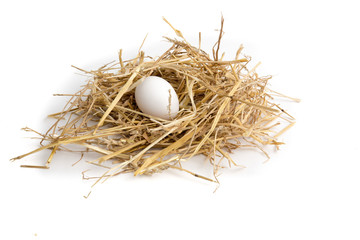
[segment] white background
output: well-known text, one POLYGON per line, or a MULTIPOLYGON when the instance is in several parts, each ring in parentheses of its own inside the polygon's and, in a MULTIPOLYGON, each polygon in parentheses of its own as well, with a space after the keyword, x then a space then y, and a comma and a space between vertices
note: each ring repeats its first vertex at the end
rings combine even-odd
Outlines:
MULTIPOLYGON (((1 222, 0 239, 243 239, 360 239, 360 202, 359 187, 360 181, 359 132, 359 27, 360 17, 356 1, 185 1, 33 1, 1 1, 0 6, 0 60, 1 96, 0 218, 1 222), (81 171, 91 168, 87 175, 100 173, 85 163, 71 166, 80 156, 72 154, 56 155, 50 170, 19 168, 20 164, 42 164, 48 156, 48 151, 29 157, 20 162, 9 162, 11 158, 38 147, 38 141, 26 138, 34 135, 20 131, 22 127, 28 126, 44 132, 49 125, 46 115, 60 110, 66 99, 51 96, 55 93, 74 93, 86 81, 70 64, 87 69, 95 69, 108 62, 116 59, 118 50, 123 47, 125 59, 134 56, 145 35, 149 35, 143 48, 149 56, 159 54, 169 45, 160 37, 165 36, 176 37, 168 25, 161 20, 163 15, 196 46, 198 32, 202 31, 204 48, 208 52, 217 37, 221 13, 225 19, 223 49, 230 59, 242 42, 245 47, 244 53, 252 56, 254 63, 261 61, 260 73, 273 75, 270 88, 303 100, 299 103, 278 100, 284 108, 297 118, 297 124, 279 139, 287 143, 278 151, 269 150, 272 159, 263 165, 265 158, 262 154, 239 151, 233 157, 248 168, 224 170, 220 177, 221 187, 214 193, 215 185, 178 172, 168 171, 151 177, 126 175, 114 178, 93 188, 92 181, 81 180, 81 171), (83 198, 92 190, 88 199, 83 198)), ((207 165, 201 160, 194 160, 199 168, 207 165)))

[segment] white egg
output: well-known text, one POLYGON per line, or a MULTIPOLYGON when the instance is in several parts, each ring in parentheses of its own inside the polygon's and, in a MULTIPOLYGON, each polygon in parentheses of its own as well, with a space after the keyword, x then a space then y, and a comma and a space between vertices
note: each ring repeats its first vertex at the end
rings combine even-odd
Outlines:
POLYGON ((152 116, 157 117, 168 120, 175 118, 179 110, 179 102, 178 97, 173 87, 164 79, 160 77, 154 76, 149 76, 149 77, 141 79, 141 83, 136 87, 135 94, 135 99, 138 106, 142 112, 152 116))

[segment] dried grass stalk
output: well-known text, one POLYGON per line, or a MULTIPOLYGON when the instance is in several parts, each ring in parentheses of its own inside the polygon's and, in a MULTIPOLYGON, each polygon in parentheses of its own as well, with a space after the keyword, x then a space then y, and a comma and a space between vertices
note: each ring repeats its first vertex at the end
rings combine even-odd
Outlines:
POLYGON ((184 38, 181 32, 164 19, 182 40, 166 38, 172 46, 159 57, 155 59, 148 57, 141 50, 135 59, 124 61, 120 49, 118 62, 105 65, 94 72, 77 69, 91 76, 86 86, 70 98, 63 111, 49 116, 57 119, 53 126, 44 134, 40 134, 43 142, 48 142, 39 148, 13 159, 20 159, 31 154, 47 149, 52 149, 45 166, 22 166, 47 168, 58 150, 68 150, 64 145, 73 144, 83 146, 85 150, 100 153, 101 157, 91 163, 104 166, 109 162, 113 164, 103 176, 111 176, 126 172, 132 172, 136 175, 150 174, 171 168, 187 172, 195 176, 211 181, 218 181, 194 173, 182 167, 181 162, 186 161, 199 154, 207 156, 214 169, 215 177, 223 159, 227 159, 230 166, 238 164, 229 156, 233 149, 251 145, 263 151, 262 146, 283 144, 276 139, 295 123, 294 118, 272 101, 272 95, 281 95, 267 88, 267 83, 272 76, 258 76, 256 69, 259 64, 249 70, 250 57, 241 57, 242 45, 236 53, 236 58, 231 61, 224 61, 218 56, 223 30, 223 18, 218 40, 214 46, 212 58, 200 48, 201 42, 201 33, 199 37, 199 47, 192 46, 184 38), (170 121, 150 116, 141 112, 135 104, 134 91, 140 79, 150 75, 162 77, 170 83, 178 94, 181 110, 175 119, 170 121), (282 119, 289 123, 279 130, 274 130, 278 119, 282 119), (221 154, 220 160, 216 161, 216 154, 221 154))

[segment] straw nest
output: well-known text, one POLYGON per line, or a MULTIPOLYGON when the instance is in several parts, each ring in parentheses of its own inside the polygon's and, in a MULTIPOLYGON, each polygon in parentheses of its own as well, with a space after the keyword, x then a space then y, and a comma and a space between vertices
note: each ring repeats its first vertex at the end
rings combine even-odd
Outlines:
POLYGON ((131 172, 135 175, 151 174, 170 168, 180 170, 210 181, 216 181, 217 171, 227 162, 230 166, 239 164, 229 154, 235 149, 252 146, 266 153, 262 147, 266 145, 278 145, 283 144, 276 139, 294 124, 294 119, 274 102, 272 96, 281 94, 267 89, 267 84, 271 76, 259 76, 256 72, 257 64, 251 68, 249 67, 250 57, 242 54, 242 46, 238 49, 234 60, 226 61, 219 54, 220 41, 223 35, 223 18, 218 39, 213 48, 212 57, 200 48, 202 34, 199 34, 199 47, 192 46, 185 40, 181 32, 164 19, 176 33, 180 40, 166 38, 171 44, 170 48, 157 58, 146 57, 141 50, 136 58, 124 61, 120 49, 118 62, 108 64, 94 71, 78 69, 91 76, 90 80, 81 90, 74 94, 61 112, 49 116, 56 118, 55 123, 45 134, 41 134, 41 147, 12 160, 18 159, 46 149, 52 150, 45 166, 21 165, 25 167, 47 168, 58 150, 70 150, 64 145, 73 144, 84 147, 83 152, 90 151, 101 153, 100 157, 90 163, 108 168, 102 177, 131 172), (179 98, 180 111, 174 120, 165 120, 142 113, 136 105, 134 91, 140 79, 148 76, 159 76, 167 80, 174 88, 179 98), (183 168, 181 163, 199 154, 205 155, 214 170, 214 177, 205 177, 183 168), (286 123, 283 127, 279 120, 286 123))

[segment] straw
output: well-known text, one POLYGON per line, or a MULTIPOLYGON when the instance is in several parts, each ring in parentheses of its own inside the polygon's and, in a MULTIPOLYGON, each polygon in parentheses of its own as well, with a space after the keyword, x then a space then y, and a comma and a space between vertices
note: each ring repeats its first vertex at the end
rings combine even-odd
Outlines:
POLYGON ((71 97, 63 111, 49 115, 57 120, 44 135, 30 129, 26 129, 40 135, 43 146, 12 159, 16 160, 47 149, 52 150, 44 166, 22 165, 24 167, 48 168, 59 150, 70 151, 65 145, 76 145, 84 148, 81 152, 97 152, 100 158, 89 162, 109 169, 98 180, 123 173, 131 172, 135 175, 150 174, 161 172, 169 168, 182 171, 205 180, 217 182, 217 175, 224 159, 228 160, 229 165, 241 166, 231 156, 232 150, 252 146, 268 155, 264 150, 264 145, 273 145, 277 147, 283 143, 276 139, 294 125, 295 119, 277 104, 273 102, 273 96, 285 97, 294 101, 298 100, 268 89, 267 84, 272 76, 260 76, 255 72, 260 63, 250 68, 250 57, 242 55, 243 46, 237 49, 234 60, 223 60, 219 53, 223 32, 224 19, 222 17, 219 37, 212 50, 213 56, 208 55, 201 47, 201 34, 199 34, 199 47, 191 46, 181 32, 175 28, 164 18, 165 22, 172 28, 180 39, 164 38, 170 43, 171 47, 158 58, 146 57, 141 49, 145 40, 141 44, 137 58, 126 60, 122 59, 123 50, 119 50, 118 61, 105 65, 93 72, 74 67, 91 78, 86 85, 75 94, 62 94, 71 97), (175 119, 167 120, 144 114, 136 105, 134 92, 141 79, 148 76, 158 76, 167 80, 174 88, 179 98, 180 110, 175 119), (213 165, 213 177, 202 176, 183 167, 181 163, 192 159, 198 155, 205 155, 209 163, 213 165))

